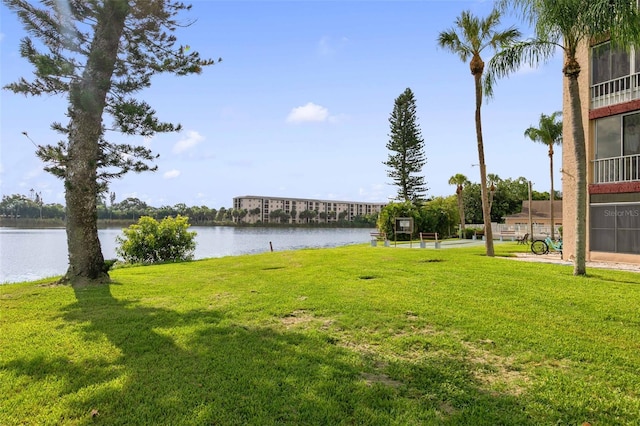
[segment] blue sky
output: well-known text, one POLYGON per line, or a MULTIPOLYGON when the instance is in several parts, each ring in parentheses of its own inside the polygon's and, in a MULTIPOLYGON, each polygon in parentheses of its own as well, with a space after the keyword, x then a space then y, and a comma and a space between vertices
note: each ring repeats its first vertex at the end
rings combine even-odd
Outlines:
MULTIPOLYGON (((452 54, 437 47, 437 35, 450 28, 463 9, 485 17, 494 5, 492 1, 194 1, 192 10, 183 17, 197 22, 177 32, 179 41, 209 58, 223 57, 223 62, 207 68, 202 75, 183 77, 161 76, 153 80, 153 87, 141 94, 157 111, 161 119, 183 124, 182 133, 158 135, 149 140, 110 135, 111 140, 146 144, 160 156, 156 173, 130 174, 110 184, 117 201, 134 196, 153 206, 184 204, 231 207, 233 196, 258 195, 372 202, 386 202, 397 193, 382 162, 388 158, 389 118, 395 99, 409 86, 415 95, 427 162, 423 169, 429 196, 449 196, 456 190, 446 182, 458 172, 479 183, 478 159, 474 122, 474 86, 468 65, 452 54)), ((547 147, 523 138, 524 129, 538 124, 540 114, 562 109, 561 56, 551 62, 539 69, 527 69, 498 82, 493 99, 483 104, 483 126, 487 171, 504 179, 525 176, 539 192, 550 189, 547 147)), ((4 90, 0 92, 0 186, 2 195, 40 191, 45 203, 64 202, 63 183, 42 170, 42 163, 34 156, 35 146, 21 134, 25 131, 37 143, 55 143, 60 136, 49 129, 51 121, 65 122, 66 99, 55 97, 26 97, 4 90)), ((16 18, 0 5, 0 81, 3 85, 31 75, 30 65, 18 55, 19 39, 25 35, 16 18)), ((561 148, 555 154, 555 186, 560 189, 561 148)), ((516 24, 526 36, 531 32, 508 16, 504 18, 503 28, 516 24)))

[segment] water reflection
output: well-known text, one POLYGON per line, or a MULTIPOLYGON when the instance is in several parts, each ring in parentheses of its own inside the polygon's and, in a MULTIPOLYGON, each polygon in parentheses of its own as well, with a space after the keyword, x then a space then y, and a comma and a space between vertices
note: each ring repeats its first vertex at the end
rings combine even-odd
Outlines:
MULTIPOLYGON (((344 245, 367 243, 371 229, 353 228, 326 229, 306 228, 245 228, 223 227, 193 227, 189 229, 197 232, 195 258, 197 259, 266 252, 273 246, 274 251, 278 251, 314 247, 332 247, 344 245)), ((64 274, 68 265, 65 229, 30 229, 0 228, 0 283, 34 280, 64 274)), ((116 258, 116 237, 121 234, 121 228, 99 229, 99 235, 105 259, 116 258)))

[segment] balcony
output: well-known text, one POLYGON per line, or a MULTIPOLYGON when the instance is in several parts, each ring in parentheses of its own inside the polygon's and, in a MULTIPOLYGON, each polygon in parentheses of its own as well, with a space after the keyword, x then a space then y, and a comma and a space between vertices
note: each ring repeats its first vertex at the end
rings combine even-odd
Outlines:
POLYGON ((596 160, 593 161, 593 169, 594 183, 598 184, 605 183, 614 183, 625 182, 640 181, 640 155, 616 157, 596 160))
POLYGON ((640 99, 640 73, 636 73, 590 86, 591 109, 594 109, 625 102, 640 99))

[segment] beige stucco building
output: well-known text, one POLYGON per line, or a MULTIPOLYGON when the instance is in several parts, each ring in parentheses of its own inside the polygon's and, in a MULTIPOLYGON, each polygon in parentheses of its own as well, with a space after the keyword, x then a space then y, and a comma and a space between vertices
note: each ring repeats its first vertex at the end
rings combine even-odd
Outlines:
POLYGON ((356 217, 379 213, 386 204, 380 203, 372 203, 296 198, 274 197, 246 195, 233 198, 233 209, 243 210, 247 212, 240 220, 247 223, 254 223, 258 222, 267 223, 307 223, 311 222, 322 223, 335 222, 339 220, 353 221, 356 217))
MULTIPOLYGON (((538 227, 551 228, 550 200, 532 200, 531 203, 528 201, 522 201, 522 212, 504 217, 506 226, 510 229, 515 228, 519 229, 523 227, 527 228, 529 225, 529 220, 531 217, 531 225, 538 227)), ((563 211, 562 209, 563 205, 563 200, 554 200, 554 229, 556 230, 562 225, 563 211)))
MULTIPOLYGON (((640 48, 628 52, 612 48, 608 41, 583 47, 578 54, 581 71, 579 78, 580 96, 587 154, 587 174, 586 259, 592 261, 612 261, 640 263, 640 48)), ((575 249, 575 228, 577 218, 576 201, 576 164, 574 154, 574 142, 570 126, 571 116, 567 83, 565 78, 563 101, 564 128, 562 168, 563 190, 563 216, 564 258, 571 259, 575 249)))

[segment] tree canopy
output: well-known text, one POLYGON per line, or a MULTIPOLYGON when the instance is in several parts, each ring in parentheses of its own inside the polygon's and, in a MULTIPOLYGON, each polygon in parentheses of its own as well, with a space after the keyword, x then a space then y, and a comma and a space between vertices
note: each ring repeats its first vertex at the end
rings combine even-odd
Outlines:
POLYGON ((64 280, 76 283, 108 281, 97 233, 96 216, 96 201, 100 193, 106 191, 108 180, 122 177, 126 172, 156 170, 152 162, 157 157, 145 146, 113 142, 107 139, 107 133, 112 132, 149 137, 159 132, 180 131, 180 125, 159 120, 151 106, 136 96, 151 85, 152 79, 156 74, 167 73, 181 76, 200 72, 217 61, 201 58, 197 52, 178 44, 174 33, 181 25, 176 16, 192 7, 178 1, 145 0, 133 2, 126 0, 98 1, 94 0, 42 1, 40 8, 25 0, 3 0, 10 10, 14 11, 28 34, 20 42, 20 53, 34 68, 34 78, 30 82, 23 78, 3 88, 25 95, 63 95, 68 97, 67 123, 54 122, 51 127, 63 137, 56 145, 39 145, 36 154, 46 163, 45 170, 64 180, 67 217, 66 221, 69 267, 64 280), (104 122, 107 117, 111 120, 108 126, 104 122))

